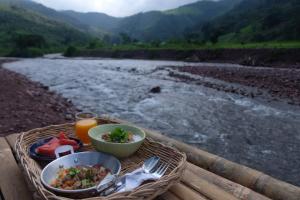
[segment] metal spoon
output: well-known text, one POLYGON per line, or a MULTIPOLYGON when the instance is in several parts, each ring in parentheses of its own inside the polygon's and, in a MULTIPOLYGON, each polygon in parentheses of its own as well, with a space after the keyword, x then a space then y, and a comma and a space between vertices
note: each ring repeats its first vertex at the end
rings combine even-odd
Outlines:
POLYGON ((150 158, 145 161, 142 167, 144 173, 151 173, 152 169, 153 170, 160 160, 160 158, 156 156, 154 156, 150 158))
POLYGON ((113 175, 109 174, 96 186, 97 193, 100 193, 114 185, 117 181, 117 175, 113 175))
MULTIPOLYGON (((107 196, 113 193, 121 190, 125 186, 126 180, 126 175, 123 175, 123 176, 119 178, 114 182, 115 184, 115 186, 110 188, 108 187, 107 186, 104 190, 104 192, 101 193, 101 196, 107 196), (108 190, 105 190, 106 189, 108 190)), ((144 173, 151 173, 152 170, 155 169, 156 165, 159 163, 160 159, 159 157, 155 156, 152 157, 145 160, 143 166, 141 167, 144 173)), ((103 191, 103 189, 101 190, 103 191)))

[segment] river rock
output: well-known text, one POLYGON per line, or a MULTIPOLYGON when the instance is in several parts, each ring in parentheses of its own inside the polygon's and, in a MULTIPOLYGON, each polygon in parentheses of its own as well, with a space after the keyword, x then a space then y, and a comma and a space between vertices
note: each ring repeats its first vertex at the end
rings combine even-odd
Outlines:
POLYGON ((132 68, 128 71, 131 72, 136 72, 137 69, 136 68, 132 68))
POLYGON ((150 91, 150 93, 160 93, 161 91, 161 87, 159 86, 155 86, 157 87, 153 87, 150 91))

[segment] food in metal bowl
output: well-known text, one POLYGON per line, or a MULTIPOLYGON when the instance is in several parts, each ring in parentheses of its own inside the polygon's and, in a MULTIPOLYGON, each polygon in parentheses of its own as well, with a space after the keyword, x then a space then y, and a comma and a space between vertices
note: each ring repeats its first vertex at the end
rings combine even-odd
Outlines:
MULTIPOLYGON (((91 167, 96 167, 96 168, 100 166, 106 169, 107 175, 118 176, 121 169, 121 165, 120 161, 116 158, 110 155, 105 153, 99 152, 86 151, 67 155, 59 158, 55 160, 50 163, 42 170, 41 175, 41 181, 44 186, 51 191, 63 196, 71 198, 85 198, 90 197, 97 194, 97 190, 96 188, 101 181, 100 179, 95 181, 93 179, 89 180, 97 183, 94 186, 90 187, 89 181, 83 179, 89 178, 89 174, 86 176, 84 176, 84 172, 82 177, 78 177, 81 182, 82 180, 80 187, 78 183, 78 189, 67 188, 71 186, 74 188, 72 182, 68 183, 71 185, 64 189, 63 187, 59 188, 59 182, 56 186, 54 180, 58 178, 61 170, 63 177, 64 177, 67 171, 66 170, 72 171, 70 175, 77 175, 78 171, 75 169, 78 167, 84 167, 89 169, 91 167), (84 189, 79 189, 82 187, 84 189)), ((95 174, 100 174, 100 178, 104 177, 104 173, 103 168, 102 170, 96 171, 95 174)))
POLYGON ((67 168, 68 169, 61 168, 58 172, 57 178, 56 178, 51 182, 51 186, 57 188, 61 189, 70 190, 83 189, 93 187, 102 181, 110 172, 111 171, 107 169, 100 165, 96 165, 92 166, 78 166, 67 168))

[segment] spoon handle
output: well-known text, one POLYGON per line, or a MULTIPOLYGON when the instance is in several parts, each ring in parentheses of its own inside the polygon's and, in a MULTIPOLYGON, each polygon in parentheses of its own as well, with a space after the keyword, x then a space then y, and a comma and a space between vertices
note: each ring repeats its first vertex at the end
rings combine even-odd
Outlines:
POLYGON ((118 178, 116 175, 110 175, 112 174, 108 175, 97 185, 96 189, 98 193, 100 193, 105 190, 109 188, 115 184, 117 182, 118 178))
MULTIPOLYGON (((121 191, 126 185, 126 178, 134 175, 138 173, 144 172, 142 168, 138 168, 132 172, 126 174, 120 177, 116 177, 114 180, 113 184, 101 190, 100 196, 107 196, 113 193, 121 191)), ((99 186, 101 184, 100 182, 99 186)))
POLYGON ((107 196, 114 193, 121 191, 126 185, 125 182, 126 184, 126 175, 123 176, 118 178, 114 185, 113 186, 108 188, 101 193, 100 196, 107 196))

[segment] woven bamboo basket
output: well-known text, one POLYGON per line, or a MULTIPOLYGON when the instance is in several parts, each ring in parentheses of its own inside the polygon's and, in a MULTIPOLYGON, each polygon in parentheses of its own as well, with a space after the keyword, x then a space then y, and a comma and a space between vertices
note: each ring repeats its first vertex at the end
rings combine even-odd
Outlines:
MULTIPOLYGON (((120 200, 129 199, 133 200, 148 199, 153 199, 167 191, 171 186, 179 182, 182 176, 187 163, 185 154, 180 152, 175 149, 147 138, 146 140, 137 152, 132 156, 128 158, 120 160, 122 166, 121 175, 131 171, 141 166, 144 160, 155 155, 160 157, 162 162, 169 163, 169 167, 165 175, 160 179, 158 181, 146 183, 132 191, 112 194, 112 195, 105 197, 92 197, 87 200, 120 200)), ((65 197, 59 196, 46 189, 41 182, 40 177, 42 169, 41 165, 29 156, 28 152, 30 145, 39 139, 47 137, 56 136, 61 131, 66 132, 68 136, 77 137, 73 134, 74 130, 74 126, 73 122, 68 124, 56 125, 32 130, 22 133, 18 138, 16 142, 16 150, 17 156, 28 180, 41 198, 46 200, 71 199, 65 197)), ((98 118, 98 124, 115 123, 107 119, 98 118)), ((93 151, 92 146, 84 147, 83 151, 93 151)))

